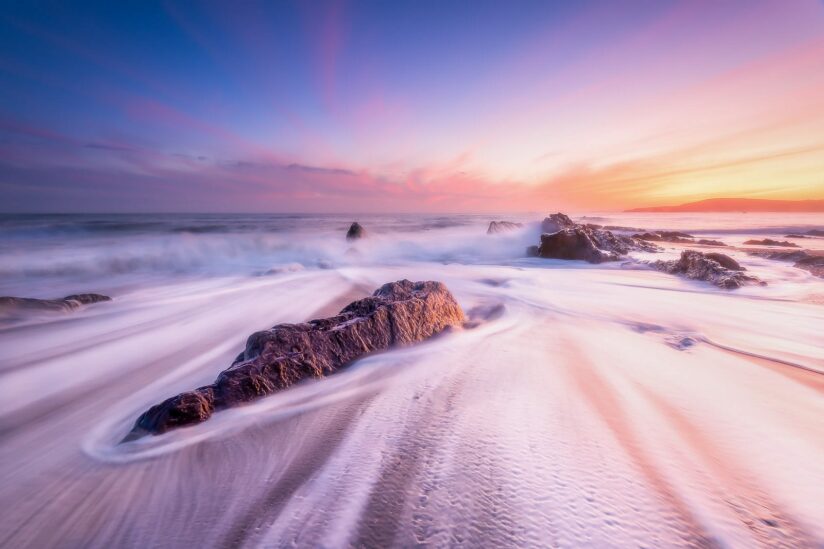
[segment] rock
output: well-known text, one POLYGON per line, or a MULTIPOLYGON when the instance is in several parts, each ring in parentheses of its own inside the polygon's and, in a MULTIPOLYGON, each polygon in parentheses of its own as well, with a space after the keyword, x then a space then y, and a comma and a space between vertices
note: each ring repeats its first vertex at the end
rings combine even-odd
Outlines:
POLYGON ((353 222, 347 232, 346 237, 347 240, 353 240, 365 238, 367 235, 367 233, 363 226, 357 222, 353 222))
POLYGON ((675 231, 658 231, 654 232, 647 232, 639 234, 634 234, 633 237, 640 240, 651 241, 664 241, 676 243, 693 243, 692 235, 675 231))
POLYGON ((650 264, 658 270, 672 274, 682 275, 690 279, 706 281, 725 289, 735 289, 747 284, 766 284, 751 276, 745 275, 740 271, 727 269, 717 260, 708 256, 715 255, 723 256, 726 260, 735 261, 722 254, 706 254, 692 250, 684 250, 678 260, 662 261, 656 261, 650 264))
POLYGON ((791 238, 800 239, 809 238, 809 237, 804 235, 798 234, 788 234, 784 236, 786 237, 784 238, 791 238))
POLYGON ((78 309, 83 306, 100 302, 111 301, 111 297, 103 295, 90 293, 91 294, 75 294, 67 296, 61 299, 46 299, 24 298, 6 296, 0 297, 0 316, 8 318, 16 316, 21 313, 42 311, 43 312, 66 312, 78 309))
POLYGON ((710 246, 720 246, 725 247, 728 245, 718 240, 704 239, 700 239, 695 242, 695 243, 699 245, 710 246))
POLYGON ((540 257, 573 260, 583 260, 593 263, 599 263, 607 261, 613 261, 618 259, 618 253, 600 249, 593 237, 593 231, 582 226, 576 226, 569 228, 565 228, 551 234, 542 234, 538 253, 540 257))
POLYGON ((351 303, 336 316, 298 324, 280 324, 270 329, 253 334, 248 338, 245 349, 229 368, 221 372, 213 384, 180 394, 150 408, 140 416, 124 441, 136 439, 147 434, 160 434, 172 429, 205 421, 216 411, 241 405, 284 389, 307 378, 321 378, 333 373, 369 353, 419 342, 442 332, 450 327, 461 325, 465 320, 463 311, 445 285, 434 281, 418 282, 404 280, 383 285, 369 297, 351 303))
POLYGON ((824 237, 824 230, 814 229, 806 232, 806 235, 813 236, 824 237))
POLYGON ((570 228, 577 225, 567 216, 559 212, 559 213, 552 214, 543 220, 541 226, 542 232, 547 233, 553 233, 565 228, 570 228))
POLYGON ((487 230, 487 234, 495 234, 499 233, 512 231, 523 227, 522 223, 511 222, 507 221, 492 221, 489 225, 487 230))
POLYGON ((778 241, 771 239, 766 239, 758 240, 752 239, 744 242, 743 245, 757 245, 772 246, 795 247, 800 247, 796 244, 788 241, 778 241))
POLYGON ((761 257, 772 260, 786 261, 790 261, 794 263, 794 267, 806 270, 817 277, 824 278, 824 256, 812 254, 805 250, 783 251, 763 250, 765 251, 753 251, 748 253, 751 255, 761 257))
POLYGON ((713 252, 708 253, 704 253, 704 257, 717 261, 721 266, 727 269, 737 271, 742 271, 747 270, 739 264, 736 260, 729 256, 721 253, 713 252))
POLYGON ((526 248, 526 253, 527 257, 537 257, 540 255, 539 252, 539 246, 535 245, 531 245, 526 248))

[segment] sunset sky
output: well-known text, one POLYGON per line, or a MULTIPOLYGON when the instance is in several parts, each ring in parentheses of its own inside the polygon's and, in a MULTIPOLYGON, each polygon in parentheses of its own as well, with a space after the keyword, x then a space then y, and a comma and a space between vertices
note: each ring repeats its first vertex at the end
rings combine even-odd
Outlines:
POLYGON ((678 203, 712 197, 824 198, 824 2, 817 0, 684 1, 438 2, 204 2, 6 3, 0 18, 0 211, 166 211, 321 212, 602 210, 678 203))

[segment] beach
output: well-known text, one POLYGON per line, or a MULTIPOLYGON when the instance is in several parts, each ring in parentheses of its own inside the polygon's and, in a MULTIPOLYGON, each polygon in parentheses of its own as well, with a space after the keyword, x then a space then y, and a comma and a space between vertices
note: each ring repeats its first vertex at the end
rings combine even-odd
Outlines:
MULTIPOLYGON (((543 213, 488 215, 173 215, 3 216, 0 226, 0 295, 53 299, 82 292, 102 293, 113 299, 66 313, 34 313, 5 318, 0 328, 0 496, 0 545, 12 547, 221 546, 555 546, 815 547, 824 544, 824 397, 824 280, 788 262, 750 255, 744 242, 824 228, 822 214, 579 213, 570 215, 578 222, 638 229, 682 231, 729 245, 720 249, 764 282, 730 290, 651 269, 647 262, 674 258, 693 245, 661 242, 661 252, 631 252, 620 260, 601 264, 526 256, 525 249, 539 242, 543 213), (307 381, 247 405, 219 412, 201 424, 126 443, 120 442, 144 409, 174 395, 212 382, 242 350, 249 334, 279 324, 329 316, 386 283, 401 279, 444 282, 473 323, 425 342, 367 356, 329 378, 307 381), (503 219, 524 224, 521 228, 487 236, 488 222, 503 219), (367 229, 369 237, 348 243, 343 235, 355 219, 367 229)), ((817 255, 824 249, 824 238, 810 237, 792 241, 817 255)))

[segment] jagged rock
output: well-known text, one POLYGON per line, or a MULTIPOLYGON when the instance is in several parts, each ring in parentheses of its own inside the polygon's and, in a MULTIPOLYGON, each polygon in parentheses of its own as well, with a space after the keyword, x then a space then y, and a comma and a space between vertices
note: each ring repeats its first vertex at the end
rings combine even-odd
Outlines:
POLYGON ((321 378, 334 372, 369 353, 422 341, 451 327, 461 325, 465 320, 463 311, 444 284, 432 281, 418 282, 404 280, 383 285, 369 297, 351 303, 336 316, 300 324, 281 324, 248 337, 245 349, 228 369, 223 371, 213 384, 180 394, 152 407, 141 415, 125 440, 132 440, 147 434, 159 434, 174 428, 199 423, 208 419, 214 411, 237 406, 279 391, 307 378, 321 378))
POLYGON ((700 239, 696 241, 696 244, 700 245, 709 246, 718 246, 725 247, 728 245, 718 240, 704 239, 700 239))
POLYGON ((768 239, 757 240, 753 239, 745 241, 743 244, 746 245, 758 245, 771 246, 794 247, 800 247, 796 244, 788 241, 777 241, 772 239, 766 238, 768 239))
POLYGON ((783 251, 763 250, 765 251, 753 251, 748 253, 751 255, 761 257, 772 260, 787 261, 794 262, 794 267, 806 270, 817 277, 824 278, 824 256, 818 255, 814 255, 805 250, 783 251))
POLYGON ((492 221, 489 225, 487 230, 487 234, 495 234, 499 233, 512 231, 523 227, 522 223, 511 222, 507 221, 492 221))
POLYGON ((564 214, 559 212, 560 213, 551 214, 542 221, 541 228, 543 233, 553 233, 565 228, 570 228, 576 226, 576 225, 569 217, 564 214))
POLYGON ((542 234, 538 253, 540 257, 571 260, 583 260, 593 263, 618 260, 618 252, 605 250, 600 248, 593 237, 593 231, 582 226, 575 226, 570 228, 565 228, 550 234, 542 234))
MULTIPOLYGON (((706 281, 725 289, 735 289, 747 284, 765 284, 753 276, 744 275, 741 271, 725 268, 719 261, 708 256, 724 254, 706 254, 692 250, 684 250, 678 260, 663 261, 661 260, 650 263, 655 268, 666 273, 682 275, 690 279, 706 281)), ((730 258, 723 256, 730 260, 735 261, 730 258)))
POLYGON ((6 296, 0 297, 0 317, 5 318, 11 318, 26 312, 66 312, 74 310, 86 305, 107 301, 112 301, 110 297, 103 295, 90 293, 88 294, 75 294, 67 296, 61 299, 47 299, 25 298, 6 296))
POLYGON ((346 237, 347 240, 354 240, 363 238, 367 236, 367 233, 363 226, 357 222, 353 222, 347 232, 346 237))

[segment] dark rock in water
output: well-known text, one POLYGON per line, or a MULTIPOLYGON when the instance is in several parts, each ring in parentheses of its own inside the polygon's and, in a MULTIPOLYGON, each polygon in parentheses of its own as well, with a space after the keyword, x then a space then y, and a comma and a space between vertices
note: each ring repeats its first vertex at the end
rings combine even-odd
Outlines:
POLYGON ((526 253, 527 257, 537 257, 540 255, 539 252, 539 246, 535 245, 531 245, 526 248, 526 253))
POLYGON ((547 217, 542 221, 541 228, 543 233, 553 233, 565 228, 570 228, 576 225, 569 217, 562 213, 555 213, 547 217))
POLYGON ((642 232, 645 230, 640 228, 621 226, 612 225, 609 225, 602 227, 605 230, 615 231, 632 232, 642 232))
POLYGON ((353 222, 347 232, 346 237, 347 240, 351 240, 360 239, 366 237, 367 233, 363 226, 357 222, 353 222))
POLYGON ((693 243, 692 236, 688 234, 674 231, 657 231, 655 232, 647 232, 633 235, 633 238, 648 241, 663 241, 677 243, 693 243))
POLYGON ((790 261, 794 263, 794 267, 806 270, 815 276, 824 278, 824 256, 820 255, 815 255, 805 250, 781 251, 763 250, 765 251, 753 251, 748 253, 751 255, 761 257, 772 260, 786 261, 790 261))
POLYGON ((584 224, 584 226, 590 229, 603 229, 603 226, 598 224, 591 223, 588 223, 584 224))
POLYGON ((618 252, 604 250, 600 248, 593 237, 593 231, 582 226, 569 227, 550 234, 542 234, 538 252, 540 257, 571 260, 583 260, 593 263, 599 263, 607 261, 614 261, 618 259, 618 252))
POLYGON ((488 227, 487 234, 493 234, 512 231, 523 227, 524 226, 520 223, 505 221, 491 221, 488 227))
POLYGON ((784 236, 786 237, 784 238, 791 238, 800 239, 809 238, 809 237, 804 235, 798 234, 788 234, 784 236))
POLYGON ((824 230, 814 229, 806 232, 806 235, 813 236, 824 237, 824 230))
POLYGON ((99 294, 73 294, 60 299, 46 299, 24 298, 12 297, 8 296, 0 297, 0 317, 10 318, 26 312, 66 312, 78 309, 83 306, 100 302, 111 301, 110 297, 99 294))
POLYGON ((796 244, 788 241, 777 241, 772 239, 766 238, 768 239, 756 240, 754 239, 746 241, 742 244, 747 245, 758 245, 771 246, 794 247, 800 247, 796 244))
MULTIPOLYGON (((658 261, 651 263, 654 268, 672 274, 678 274, 690 279, 707 281, 721 288, 730 289, 738 288, 746 284, 766 284, 751 276, 745 275, 740 271, 727 269, 717 260, 708 256, 724 254, 705 254, 692 250, 684 250, 678 260, 658 261)), ((734 262, 733 258, 723 257, 734 262)))
POLYGON ((700 239, 695 242, 695 243, 699 245, 710 246, 720 246, 725 247, 728 245, 718 240, 704 239, 700 239))
POLYGON ((736 260, 729 256, 721 253, 713 252, 707 252, 709 253, 704 253, 704 257, 717 261, 721 266, 727 269, 737 271, 742 271, 747 270, 739 264, 736 260))
POLYGON ((321 378, 334 372, 369 353, 422 341, 451 327, 461 325, 465 320, 463 311, 445 285, 438 282, 414 282, 404 280, 383 285, 371 296, 351 303, 336 316, 300 324, 281 324, 248 337, 245 350, 237 357, 231 367, 221 373, 213 384, 180 394, 152 407, 141 415, 124 441, 133 440, 147 434, 159 434, 174 428, 199 423, 208 419, 214 411, 237 406, 279 391, 307 378, 321 378))

